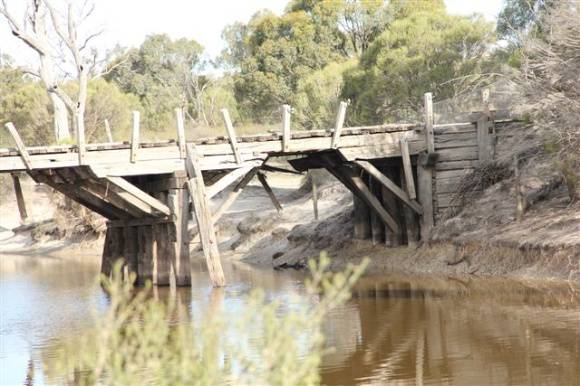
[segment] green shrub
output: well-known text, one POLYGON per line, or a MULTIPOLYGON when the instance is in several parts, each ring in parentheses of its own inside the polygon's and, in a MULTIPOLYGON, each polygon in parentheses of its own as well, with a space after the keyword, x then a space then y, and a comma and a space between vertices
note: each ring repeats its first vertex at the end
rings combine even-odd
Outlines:
POLYGON ((121 265, 117 264, 112 280, 103 279, 102 284, 111 298, 106 312, 96 317, 94 328, 77 340, 64 344, 58 364, 49 369, 52 374, 65 374, 65 383, 80 385, 102 384, 107 385, 210 385, 223 384, 246 385, 313 385, 319 383, 318 369, 323 351, 322 320, 329 311, 349 298, 351 288, 362 272, 366 262, 357 267, 349 267, 344 273, 332 274, 325 271, 329 264, 328 258, 322 255, 319 263, 311 262, 312 278, 306 282, 307 297, 316 297, 316 301, 308 301, 303 293, 291 302, 291 308, 279 301, 268 301, 262 291, 256 290, 249 295, 243 313, 230 314, 221 307, 214 307, 199 315, 192 312, 191 319, 186 308, 151 300, 149 285, 143 290, 135 291, 130 280, 122 281, 121 265))

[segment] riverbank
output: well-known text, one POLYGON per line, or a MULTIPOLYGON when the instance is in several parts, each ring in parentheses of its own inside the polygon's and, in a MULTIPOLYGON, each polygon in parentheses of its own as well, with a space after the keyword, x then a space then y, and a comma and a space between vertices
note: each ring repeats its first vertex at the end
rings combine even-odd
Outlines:
MULTIPOLYGON (((521 278, 558 279, 580 281, 580 203, 570 204, 564 186, 554 183, 554 173, 528 171, 522 180, 529 196, 543 192, 543 197, 528 208, 521 221, 515 219, 515 193, 514 178, 509 178, 491 186, 461 209, 456 215, 450 216, 435 227, 428 242, 423 242, 417 247, 405 247, 390 248, 364 240, 353 239, 352 210, 352 197, 349 191, 324 172, 316 172, 319 188, 319 220, 314 219, 311 196, 303 176, 269 174, 269 180, 284 208, 280 214, 274 209, 267 195, 259 185, 250 184, 227 214, 215 225, 223 258, 236 260, 263 267, 277 269, 305 267, 308 259, 317 257, 325 250, 332 259, 332 269, 339 270, 366 257, 371 259, 366 274, 373 275, 393 274, 449 276, 485 276, 521 278)), ((18 212, 13 198, 5 193, 0 208, 0 247, 3 254, 39 254, 64 258, 81 252, 93 259, 99 259, 103 240, 97 236, 79 234, 60 239, 51 220, 55 217, 52 200, 48 192, 29 181, 24 184, 25 197, 34 204, 29 206, 31 220, 37 227, 19 227, 18 212)), ((195 238, 191 245, 193 257, 202 258, 201 249, 195 238)), ((217 195, 212 205, 217 206, 223 197, 217 195)), ((545 162, 534 163, 536 169, 545 162)))

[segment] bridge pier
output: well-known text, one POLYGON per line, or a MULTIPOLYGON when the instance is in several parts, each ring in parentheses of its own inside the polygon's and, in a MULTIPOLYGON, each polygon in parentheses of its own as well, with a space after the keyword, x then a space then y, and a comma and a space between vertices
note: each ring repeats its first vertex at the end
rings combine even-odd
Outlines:
POLYGON ((148 281, 157 286, 186 286, 191 284, 190 265, 188 220, 189 216, 189 193, 186 186, 186 177, 182 174, 175 173, 170 177, 145 176, 139 178, 139 187, 150 195, 168 206, 171 210, 171 215, 164 218, 148 218, 129 220, 108 220, 106 235, 103 250, 101 272, 105 275, 110 275, 114 262, 120 259, 124 261, 124 272, 134 272, 137 277, 137 284, 143 284, 148 281))

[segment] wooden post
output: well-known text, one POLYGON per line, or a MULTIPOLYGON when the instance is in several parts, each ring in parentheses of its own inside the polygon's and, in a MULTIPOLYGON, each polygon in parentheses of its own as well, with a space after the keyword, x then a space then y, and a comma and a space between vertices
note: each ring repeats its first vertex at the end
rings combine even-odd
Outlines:
POLYGON ((130 159, 131 164, 137 162, 137 155, 139 147, 140 135, 140 113, 137 111, 133 111, 132 115, 133 117, 133 122, 131 142, 130 159))
MULTIPOLYGON (((416 213, 407 207, 402 208, 402 213, 404 220, 408 246, 413 248, 417 246, 417 244, 419 233, 419 228, 416 213)), ((409 192, 407 172, 403 166, 400 179, 402 187, 409 192)), ((412 171, 411 169, 411 181, 413 181, 412 171)))
POLYGON ((353 202, 354 212, 353 216, 354 226, 354 238, 357 239, 362 240, 370 238, 371 234, 370 219, 370 210, 366 203, 360 198, 355 194, 353 192, 353 202))
MULTIPOLYGON (((384 185, 382 185, 382 201, 385 208, 388 212, 394 214, 392 215, 401 223, 401 215, 402 205, 400 205, 395 194, 384 185)), ((385 228, 385 244, 389 247, 396 247, 401 245, 403 241, 403 230, 401 227, 396 233, 386 227, 385 228)), ((382 174, 390 180, 393 181, 398 180, 397 170, 386 165, 383 169, 382 174)))
POLYGON ((237 138, 228 110, 224 108, 221 111, 224 122, 227 132, 232 150, 236 163, 241 164, 243 160, 240 154, 237 141, 237 138))
POLYGON ((186 148, 185 150, 186 142, 185 136, 184 119, 184 113, 182 108, 176 108, 175 111, 176 115, 177 131, 178 138, 177 142, 179 149, 180 154, 180 158, 185 159, 186 157, 186 148))
POLYGON ((81 113, 77 117, 77 137, 78 157, 78 161, 79 165, 85 165, 86 146, 85 137, 84 124, 80 121, 84 119, 81 113))
POLYGON ((111 130, 110 125, 108 119, 105 119, 104 121, 105 129, 107 137, 108 142, 111 143, 113 142, 113 139, 111 130))
POLYGON ((14 189, 21 221, 23 223, 25 223, 28 217, 22 190, 20 181, 18 173, 12 173, 11 175, 13 182, 14 189))
POLYGON ((284 104, 282 107, 282 113, 283 117, 282 126, 282 152, 289 152, 289 146, 291 138, 291 128, 290 124, 291 106, 284 104))
POLYGON ((308 175, 311 183, 312 191, 313 210, 314 212, 314 219, 317 220, 319 219, 318 206, 318 190, 316 178, 314 173, 310 171, 308 171, 308 175))
POLYGON ((337 114, 335 126, 331 144, 331 148, 335 149, 339 147, 340 137, 341 133, 344 123, 347 105, 347 103, 341 100, 339 107, 339 109, 337 114))
POLYGON ((415 186, 412 167, 409 149, 408 142, 406 138, 402 138, 400 141, 401 152, 405 179, 406 185, 406 190, 409 197, 412 200, 416 199, 416 195, 415 186))
MULTIPOLYGON (((371 229, 371 240, 374 246, 375 245, 382 243, 384 235, 384 227, 379 217, 375 211, 371 211, 370 221, 371 229)), ((372 176, 368 175, 367 178, 369 190, 372 194, 376 196, 378 201, 382 203, 382 194, 380 197, 376 194, 381 191, 380 184, 374 181, 372 176)))
POLYGON ((478 151, 480 164, 482 163, 491 161, 493 157, 493 152, 492 135, 493 127, 489 104, 489 98, 490 94, 489 89, 484 89, 482 92, 483 112, 477 121, 477 137, 478 151))
POLYGON ((177 286, 184 286, 190 284, 190 267, 189 244, 188 223, 189 203, 190 201, 187 189, 170 189, 168 192, 168 206, 171 208, 173 215, 174 234, 172 235, 173 247, 171 251, 176 281, 177 286))
POLYGON ((30 157, 25 145, 12 122, 5 123, 5 125, 13 139, 19 152, 21 158, 25 166, 28 170, 32 169, 32 165, 30 157))
POLYGON ((435 153, 434 130, 434 117, 433 110, 432 93, 425 93, 424 96, 425 123, 425 130, 427 150, 428 153, 435 153))
POLYGON ((260 182, 264 188, 273 204, 279 213, 283 210, 283 209, 280 203, 274 194, 272 190, 267 181, 266 177, 263 173, 259 172, 258 171, 257 175, 260 182))
POLYGON ((218 249, 217 240, 205 190, 202 172, 198 162, 196 151, 192 143, 186 146, 187 156, 185 164, 189 180, 188 187, 193 204, 194 210, 194 215, 197 221, 199 231, 202 245, 209 273, 212 283, 216 287, 220 287, 225 286, 225 279, 218 249))
POLYGON ((423 240, 427 240, 429 234, 434 224, 433 195, 433 168, 427 164, 428 154, 435 153, 434 130, 433 131, 434 122, 432 96, 431 92, 424 95, 425 125, 425 139, 427 147, 427 154, 420 155, 418 162, 418 181, 419 199, 421 203, 423 211, 421 227, 421 235, 423 240))

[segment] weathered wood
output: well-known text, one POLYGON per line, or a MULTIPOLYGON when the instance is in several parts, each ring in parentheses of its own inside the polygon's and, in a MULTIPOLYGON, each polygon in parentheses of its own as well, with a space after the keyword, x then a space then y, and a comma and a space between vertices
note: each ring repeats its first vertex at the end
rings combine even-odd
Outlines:
POLYGON ((271 201, 278 212, 282 212, 283 208, 279 201, 276 197, 268 183, 266 177, 263 173, 259 172, 258 171, 257 175, 260 182, 264 189, 267 193, 271 201))
POLYGON ((194 215, 196 219, 203 249, 210 277, 213 285, 217 287, 221 287, 225 285, 225 281, 217 244, 217 239, 211 214, 209 209, 208 200, 206 195, 202 172, 199 166, 196 150, 191 143, 186 146, 187 156, 185 164, 187 173, 189 178, 188 185, 189 191, 194 209, 194 215))
POLYGON ((190 265, 189 243, 188 222, 189 194, 186 189, 171 189, 168 193, 168 205, 172 212, 174 220, 174 229, 175 231, 172 248, 172 256, 174 256, 174 260, 173 264, 174 268, 176 283, 177 286, 185 286, 191 284, 190 275, 191 270, 190 265))
MULTIPOLYGON (((86 143, 85 138, 84 123, 77 123, 77 130, 76 134, 78 154, 78 165, 84 165, 86 161, 85 162, 86 150, 86 143)), ((82 121, 84 118, 81 113, 77 117, 77 122, 82 121)))
MULTIPOLYGON (((407 207, 403 207, 402 209, 405 227, 405 231, 407 240, 407 243, 409 247, 413 248, 417 246, 417 242, 419 238, 419 226, 417 217, 416 213, 407 207)), ((401 177, 401 184, 404 189, 408 191, 408 183, 407 174, 406 170, 402 170, 401 177)))
POLYGON ((311 190, 313 206, 314 219, 317 220, 319 219, 318 204, 318 190, 316 178, 315 174, 309 171, 308 175, 311 185, 311 190))
POLYGON ((469 174, 473 171, 473 168, 467 168, 463 169, 453 170, 448 170, 438 171, 436 175, 436 179, 440 180, 443 179, 455 178, 457 179, 462 178, 469 174))
POLYGON ((254 168, 249 171, 227 196, 222 202, 216 211, 213 215, 213 220, 215 224, 221 217, 229 208, 245 187, 251 180, 259 170, 258 168, 254 168))
MULTIPOLYGON (((396 220, 401 223, 401 210, 403 206, 395 195, 383 185, 381 185, 381 192, 383 205, 388 212, 391 213, 396 220)), ((401 226, 398 231, 394 232, 386 227, 385 228, 385 244, 389 247, 395 247, 400 246, 403 242, 403 229, 401 226)), ((393 167, 385 166, 382 171, 383 174, 392 181, 398 180, 399 178, 397 174, 399 172, 393 167)))
POLYGON ((441 179, 437 178, 435 181, 435 185, 437 194, 444 193, 452 193, 456 192, 461 182, 461 178, 441 179))
POLYGON ((140 113, 137 111, 133 111, 132 115, 133 119, 132 134, 131 138, 130 159, 130 163, 135 163, 138 158, 138 153, 140 142, 140 113))
POLYGON ((437 151, 441 150, 442 149, 447 149, 460 148, 472 146, 477 146, 477 139, 475 137, 468 139, 447 140, 443 140, 439 142, 438 143, 437 141, 435 146, 437 151))
POLYGON ((101 274, 107 277, 111 276, 113 265, 114 265, 113 256, 114 241, 113 241, 116 230, 111 228, 107 228, 105 236, 103 249, 101 261, 101 274))
POLYGON ((179 150, 179 157, 185 160, 186 154, 186 148, 185 150, 186 142, 185 132, 184 117, 184 112, 182 108, 176 108, 175 111, 176 115, 177 131, 177 138, 178 136, 177 142, 179 150))
POLYGON ((130 201, 134 200, 128 196, 130 195, 141 201, 148 205, 156 211, 166 216, 171 215, 171 210, 163 203, 148 194, 136 186, 132 184, 125 179, 121 177, 107 177, 106 180, 108 183, 112 184, 122 191, 126 191, 129 195, 123 195, 130 201))
POLYGON ((108 119, 105 119, 104 122, 105 130, 108 142, 111 143, 113 142, 112 132, 111 131, 110 124, 108 119))
POLYGON ((245 175, 255 167, 251 166, 246 166, 231 171, 224 176, 219 179, 218 181, 211 185, 206 187, 206 194, 209 200, 221 192, 230 185, 241 177, 245 175))
POLYGON ((25 145, 12 122, 5 123, 5 126, 8 130, 14 141, 18 150, 20 158, 27 169, 32 169, 32 163, 30 157, 28 153, 25 145))
POLYGON ((371 237, 370 216, 370 210, 365 201, 358 197, 357 195, 353 194, 354 210, 353 216, 354 228, 354 238, 362 240, 367 239, 371 237))
POLYGON ((130 274, 138 275, 138 233, 137 228, 133 227, 126 227, 122 228, 123 246, 123 255, 127 268, 127 273, 130 274))
POLYGON ((291 128, 290 124, 291 118, 291 107, 285 104, 282 107, 282 152, 289 152, 290 148, 291 132, 291 128))
MULTIPOLYGON (((374 246, 375 245, 383 243, 385 233, 383 224, 381 220, 375 211, 371 211, 370 216, 371 236, 371 240, 374 246)), ((376 182, 371 176, 367 176, 368 184, 369 191, 373 194, 382 205, 382 195, 379 195, 381 190, 381 185, 376 182)))
POLYGON ((368 173, 375 178, 384 186, 392 192, 409 207, 418 213, 422 215, 422 210, 421 206, 415 201, 411 200, 405 191, 404 191, 392 181, 384 175, 371 163, 367 161, 355 161, 356 164, 360 166, 368 173))
MULTIPOLYGON (((433 189, 433 182, 432 180, 433 172, 431 168, 423 166, 423 162, 420 158, 417 166, 418 178, 418 197, 422 207, 423 213, 421 219, 421 236, 422 240, 426 241, 430 232, 434 225, 433 189)), ((422 154, 418 157, 427 157, 427 154, 422 154)))
POLYGON ((434 125, 434 132, 435 140, 442 135, 468 134, 476 135, 476 126, 471 123, 455 123, 457 124, 452 124, 434 125))
POLYGON ((341 101, 339 107, 338 113, 337 114, 335 126, 332 138, 331 147, 335 149, 339 147, 340 142, 340 138, 344 123, 346 112, 347 106, 347 102, 341 101))
POLYGON ((397 231, 399 227, 397 223, 393 218, 383 207, 379 200, 371 193, 363 179, 349 166, 342 164, 335 164, 330 160, 327 169, 330 172, 342 182, 348 188, 368 205, 370 209, 376 212, 384 223, 393 231, 397 231))
POLYGON ((13 172, 11 175, 13 182, 14 189, 16 197, 20 218, 22 223, 25 223, 28 217, 24 198, 20 181, 19 175, 13 172))
POLYGON ((424 101, 425 123, 425 135, 427 151, 431 153, 435 152, 434 133, 434 117, 433 110, 432 93, 424 93, 424 101))
POLYGON ((411 200, 415 200, 417 196, 416 195, 414 179, 408 143, 406 139, 402 138, 400 142, 402 158, 403 167, 404 175, 406 183, 405 185, 406 189, 408 195, 411 200))
POLYGON ((489 117, 482 113, 482 116, 478 119, 477 124, 477 143, 479 159, 480 162, 487 162, 491 160, 491 139, 489 131, 490 127, 489 117))
MULTIPOLYGON (((177 170, 183 170, 183 163, 176 143, 169 143, 154 148, 142 146, 139 150, 139 156, 135 163, 127 164, 126 160, 130 157, 130 150, 127 146, 123 148, 107 150, 89 150, 86 155, 86 163, 96 170, 102 170, 105 174, 125 176, 130 175, 156 173, 171 173, 177 170)), ((424 137, 409 131, 400 132, 359 135, 341 136, 341 152, 351 152, 355 158, 362 154, 361 158, 380 158, 388 156, 396 157, 400 155, 399 139, 403 136, 407 137, 412 155, 425 149, 424 137)), ((198 150, 203 156, 200 160, 200 164, 203 170, 235 168, 239 166, 235 161, 231 148, 229 144, 216 144, 212 145, 199 145, 198 150)), ((41 154, 33 155, 35 168, 57 168, 74 166, 78 165, 78 160, 75 154, 70 152, 65 152, 54 154, 41 154)), ((277 154, 280 150, 280 141, 268 141, 266 142, 251 142, 239 144, 240 152, 245 159, 266 158, 268 154, 277 154)), ((290 151, 296 153, 315 151, 329 148, 331 143, 331 137, 315 137, 298 140, 293 140, 290 144, 290 151)), ((14 171, 27 169, 18 155, 8 157, 0 157, 0 171, 14 171)))
POLYGON ((240 164, 244 161, 240 153, 238 146, 237 138, 228 110, 224 108, 221 111, 224 122, 227 132, 230 144, 236 163, 240 164))
POLYGON ((157 280, 156 267, 156 259, 157 248, 155 240, 153 236, 153 225, 147 225, 145 226, 138 227, 139 253, 138 268, 138 283, 142 285, 149 281, 153 284, 156 284, 157 280))
POLYGON ((140 218, 124 220, 110 220, 106 223, 108 227, 139 227, 143 226, 148 225, 160 224, 173 222, 173 217, 163 217, 161 218, 140 218))
POLYGON ((480 165, 478 160, 472 160, 470 161, 455 161, 437 162, 435 166, 438 174, 440 170, 441 171, 452 170, 457 170, 472 169, 480 165))
POLYGON ((462 147, 464 148, 447 149, 443 149, 438 151, 438 162, 457 161, 467 161, 478 160, 478 147, 462 147))
POLYGON ((75 201, 108 219, 128 219, 131 215, 124 210, 119 209, 115 206, 109 205, 98 196, 86 190, 81 189, 80 187, 74 184, 64 183, 56 183, 56 175, 52 176, 45 175, 51 170, 41 172, 37 171, 31 173, 31 176, 38 182, 44 183, 75 201))

